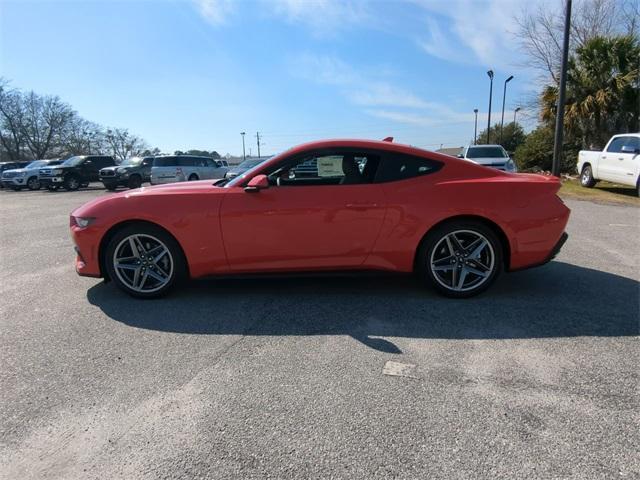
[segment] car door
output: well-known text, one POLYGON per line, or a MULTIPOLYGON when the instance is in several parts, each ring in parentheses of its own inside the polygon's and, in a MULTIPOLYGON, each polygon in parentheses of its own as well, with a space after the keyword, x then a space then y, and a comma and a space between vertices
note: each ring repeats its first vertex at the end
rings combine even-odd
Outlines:
POLYGON ((638 171, 640 168, 640 138, 632 136, 627 136, 624 144, 618 157, 618 165, 619 181, 624 184, 636 187, 636 180, 638 177, 638 171))
POLYGON ((604 180, 613 182, 620 181, 620 172, 619 157, 621 156, 622 148, 626 141, 626 137, 620 136, 612 139, 607 146, 606 151, 601 152, 596 175, 597 180, 604 180))
POLYGON ((146 182, 150 181, 151 173, 151 169, 153 165, 154 157, 145 157, 142 162, 141 165, 141 170, 142 182, 146 182))
POLYGON ((319 269, 356 268, 363 264, 374 245, 381 228, 385 213, 384 193, 380 185, 372 183, 377 160, 375 153, 359 154, 369 166, 366 178, 360 171, 361 179, 356 183, 347 183, 341 164, 345 155, 351 161, 351 152, 334 151, 307 154, 295 159, 285 159, 269 171, 270 187, 256 192, 247 192, 241 187, 230 188, 223 201, 220 220, 227 257, 232 271, 315 270, 319 269), (296 166, 314 159, 319 166, 314 176, 305 175, 296 177, 296 166))

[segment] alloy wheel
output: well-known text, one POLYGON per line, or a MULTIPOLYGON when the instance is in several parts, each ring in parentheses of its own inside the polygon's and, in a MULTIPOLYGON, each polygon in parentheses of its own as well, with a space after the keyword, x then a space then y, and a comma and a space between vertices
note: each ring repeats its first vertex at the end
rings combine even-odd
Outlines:
POLYGON ((123 239, 115 248, 112 261, 115 272, 121 282, 128 288, 139 293, 150 293, 158 291, 170 282, 174 271, 174 261, 169 249, 162 241, 155 237, 147 234, 134 234, 123 239))
POLYGON ((28 179, 27 185, 30 190, 38 190, 40 187, 40 183, 37 177, 32 177, 28 179))
POLYGON ((495 268, 496 256, 490 241, 481 233, 471 230, 457 230, 448 233, 440 239, 432 250, 429 260, 429 266, 436 281, 446 289, 456 292, 465 292, 477 288, 486 282, 490 277, 495 268))

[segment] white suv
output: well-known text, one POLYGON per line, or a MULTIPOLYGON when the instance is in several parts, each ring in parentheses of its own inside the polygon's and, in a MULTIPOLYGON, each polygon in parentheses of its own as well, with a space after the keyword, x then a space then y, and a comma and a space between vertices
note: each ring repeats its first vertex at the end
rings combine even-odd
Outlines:
POLYGON ((470 145, 463 148, 463 150, 457 157, 462 158, 484 166, 495 168, 499 170, 515 173, 517 169, 515 162, 511 159, 509 155, 501 145, 470 145))
POLYGON ((5 170, 2 174, 2 179, 1 179, 3 186, 18 191, 24 188, 28 188, 30 190, 39 190, 41 187, 39 174, 42 167, 59 165, 62 161, 58 159, 51 159, 49 160, 36 160, 28 164, 26 167, 17 169, 5 170))
POLYGON ((188 155, 176 155, 172 156, 161 156, 155 157, 151 171, 151 184, 159 184, 207 179, 219 179, 223 178, 228 169, 227 167, 219 166, 214 159, 208 157, 204 157, 188 155))

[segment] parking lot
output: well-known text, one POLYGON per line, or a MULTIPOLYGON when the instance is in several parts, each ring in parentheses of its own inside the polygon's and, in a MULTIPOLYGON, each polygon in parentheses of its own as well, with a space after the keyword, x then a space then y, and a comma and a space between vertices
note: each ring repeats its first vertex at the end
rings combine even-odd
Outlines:
POLYGON ((570 239, 557 259, 545 267, 502 276, 494 287, 479 297, 462 301, 442 298, 410 277, 363 276, 209 280, 196 282, 160 301, 136 301, 100 280, 77 277, 73 269, 74 255, 68 231, 68 213, 80 204, 107 192, 97 188, 74 192, 0 192, 1 245, 0 474, 2 478, 409 478, 638 478, 640 474, 639 384, 640 256, 640 208, 566 200, 573 212, 568 229, 570 239), (382 373, 388 361, 405 364, 400 376, 382 373))

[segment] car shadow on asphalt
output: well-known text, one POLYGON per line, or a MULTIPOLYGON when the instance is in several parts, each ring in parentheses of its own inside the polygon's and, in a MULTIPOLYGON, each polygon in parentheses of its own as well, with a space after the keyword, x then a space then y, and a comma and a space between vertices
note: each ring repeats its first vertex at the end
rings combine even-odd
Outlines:
POLYGON ((99 283, 89 289, 87 295, 89 302, 98 307, 109 317, 132 327, 177 333, 223 335, 348 335, 374 349, 390 353, 401 353, 398 347, 385 337, 448 339, 517 339, 584 336, 630 336, 639 334, 638 281, 617 275, 560 262, 553 262, 540 268, 503 275, 492 288, 480 296, 464 300, 442 298, 412 276, 352 276, 290 277, 204 280, 191 282, 168 297, 156 300, 136 300, 119 291, 113 284, 99 283))

